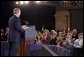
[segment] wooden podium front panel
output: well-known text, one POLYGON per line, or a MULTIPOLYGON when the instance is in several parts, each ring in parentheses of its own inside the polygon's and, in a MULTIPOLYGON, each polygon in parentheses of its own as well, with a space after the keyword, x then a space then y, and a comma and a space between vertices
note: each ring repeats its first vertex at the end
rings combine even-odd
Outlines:
POLYGON ((32 42, 34 41, 28 40, 26 41, 22 39, 21 41, 20 52, 20 56, 28 56, 29 52, 28 51, 29 46, 34 43, 32 42))

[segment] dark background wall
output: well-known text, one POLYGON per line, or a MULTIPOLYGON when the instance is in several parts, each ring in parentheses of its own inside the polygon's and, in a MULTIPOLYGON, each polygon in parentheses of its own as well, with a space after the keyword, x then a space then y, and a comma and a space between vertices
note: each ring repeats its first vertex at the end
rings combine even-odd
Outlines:
MULTIPOLYGON (((55 29, 55 17, 54 17, 56 10, 56 8, 51 6, 47 6, 37 5, 32 4, 27 6, 19 6, 21 5, 17 6, 14 2, 15 1, 2 1, 1 3, 0 1, 0 6, 1 10, 0 15, 1 13, 0 20, 0 24, 1 28, 4 28, 8 26, 8 22, 9 18, 13 15, 12 12, 15 7, 17 7, 21 8, 22 12, 21 18, 22 24, 24 20, 26 20, 31 24, 35 25, 37 29, 40 29, 41 30, 43 24, 44 26, 44 27, 50 30, 53 29, 55 29)), ((76 10, 70 10, 70 19, 71 19, 70 23, 71 29, 76 28, 81 31, 83 31, 83 9, 78 9, 80 10, 74 9, 76 10)))
POLYGON ((32 4, 26 5, 17 5, 13 2, 15 1, 2 1, 1 3, 0 1, 1 5, 1 14, 0 19, 1 23, 0 21, 1 27, 2 28, 4 28, 8 26, 8 22, 9 18, 14 14, 12 13, 14 8, 17 7, 19 7, 22 11, 20 19, 21 17, 21 24, 25 23, 24 22, 24 21, 28 21, 30 24, 31 25, 35 25, 36 27, 36 29, 41 30, 42 29, 42 25, 44 25, 44 29, 45 28, 50 30, 55 28, 54 24, 55 26, 55 20, 54 22, 55 18, 54 17, 55 7, 49 6, 36 5, 31 3, 32 4))
POLYGON ((83 32, 83 9, 78 9, 80 10, 71 10, 70 13, 70 19, 71 21, 70 20, 71 29, 76 28, 80 31, 83 32))

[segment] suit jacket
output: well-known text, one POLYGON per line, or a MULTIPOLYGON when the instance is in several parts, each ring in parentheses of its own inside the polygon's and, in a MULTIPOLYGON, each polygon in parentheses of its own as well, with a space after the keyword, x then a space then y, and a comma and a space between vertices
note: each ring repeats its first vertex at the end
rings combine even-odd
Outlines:
POLYGON ((12 17, 10 17, 8 24, 9 22, 9 40, 10 42, 14 42, 19 43, 20 41, 20 34, 23 30, 24 31, 21 27, 20 20, 20 18, 15 16, 14 14, 12 17))

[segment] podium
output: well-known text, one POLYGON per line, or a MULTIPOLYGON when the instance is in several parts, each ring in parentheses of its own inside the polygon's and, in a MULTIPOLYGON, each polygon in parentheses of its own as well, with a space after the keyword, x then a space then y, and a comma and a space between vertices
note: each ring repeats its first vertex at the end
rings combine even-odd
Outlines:
POLYGON ((25 27, 27 26, 23 26, 21 27, 25 30, 24 37, 25 38, 21 39, 21 48, 20 55, 23 56, 27 56, 25 55, 29 53, 26 53, 29 51, 26 51, 27 47, 29 47, 32 43, 33 45, 33 42, 36 37, 36 30, 34 24, 33 26, 25 27))
POLYGON ((35 26, 31 26, 26 28, 25 29, 25 38, 26 42, 28 40, 34 40, 36 36, 36 33, 35 26))

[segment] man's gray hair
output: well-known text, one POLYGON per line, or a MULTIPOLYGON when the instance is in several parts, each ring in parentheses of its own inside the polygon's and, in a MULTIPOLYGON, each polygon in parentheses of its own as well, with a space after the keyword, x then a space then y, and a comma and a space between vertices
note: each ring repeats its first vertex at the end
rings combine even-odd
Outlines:
POLYGON ((21 12, 20 8, 14 8, 13 13, 13 14, 17 14, 20 10, 21 12))

